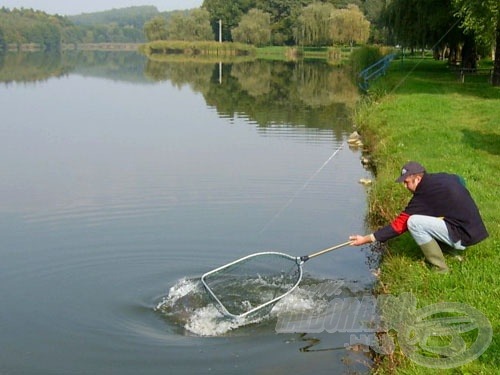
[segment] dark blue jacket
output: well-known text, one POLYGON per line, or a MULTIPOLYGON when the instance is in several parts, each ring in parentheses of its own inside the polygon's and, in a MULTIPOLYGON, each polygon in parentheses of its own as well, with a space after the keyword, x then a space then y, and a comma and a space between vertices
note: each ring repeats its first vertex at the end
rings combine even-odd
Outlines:
POLYGON ((373 236, 379 241, 385 241, 404 233, 407 229, 407 221, 410 216, 416 214, 437 217, 443 217, 447 226, 451 239, 455 242, 461 241, 462 246, 473 245, 485 239, 488 234, 477 207, 470 194, 457 175, 441 173, 424 174, 414 193, 412 198, 405 209, 391 224, 376 231, 373 236))

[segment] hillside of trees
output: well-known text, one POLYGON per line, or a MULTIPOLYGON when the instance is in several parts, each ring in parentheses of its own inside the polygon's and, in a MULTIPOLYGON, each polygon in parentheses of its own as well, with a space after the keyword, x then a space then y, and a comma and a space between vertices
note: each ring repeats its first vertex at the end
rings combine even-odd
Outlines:
POLYGON ((0 48, 5 49, 5 46, 11 43, 16 43, 23 44, 34 43, 39 45, 46 50, 58 50, 62 40, 62 31, 72 26, 71 22, 65 18, 57 15, 49 15, 41 11, 27 10, 19 10, 15 9, 11 11, 5 7, 0 10, 0 48))
POLYGON ((158 10, 155 6, 134 6, 125 8, 89 13, 84 13, 72 16, 68 16, 68 19, 76 25, 94 26, 99 25, 114 24, 125 27, 134 27, 141 30, 145 22, 161 13, 158 10))
POLYGON ((138 6, 93 13, 86 13, 74 16, 51 15, 41 11, 30 9, 16 9, 0 8, 0 50, 6 50, 8 45, 37 44, 41 50, 59 50, 62 43, 76 44, 83 43, 141 43, 146 41, 143 29, 145 22, 158 15, 167 20, 173 15, 180 12, 159 12, 155 6, 138 6))

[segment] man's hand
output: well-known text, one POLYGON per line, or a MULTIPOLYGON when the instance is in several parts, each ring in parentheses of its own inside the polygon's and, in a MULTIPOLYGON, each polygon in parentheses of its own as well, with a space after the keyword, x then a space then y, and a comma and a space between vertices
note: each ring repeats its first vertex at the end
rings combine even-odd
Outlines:
POLYGON ((349 240, 351 241, 351 245, 356 246, 365 245, 363 244, 371 243, 375 241, 375 238, 373 234, 368 234, 370 235, 361 236, 363 235, 353 235, 349 236, 349 240))

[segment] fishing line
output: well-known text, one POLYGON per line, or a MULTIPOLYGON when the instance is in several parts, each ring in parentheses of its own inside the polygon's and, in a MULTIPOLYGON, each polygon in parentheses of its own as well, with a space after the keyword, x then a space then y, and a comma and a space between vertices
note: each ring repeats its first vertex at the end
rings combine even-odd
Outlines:
MULTIPOLYGON (((321 172, 324 167, 333 159, 342 148, 344 144, 341 144, 333 153, 323 164, 320 168, 313 173, 313 174, 304 184, 286 203, 273 217, 259 232, 260 234, 266 231, 267 229, 292 203, 308 186, 312 180, 316 177, 317 174, 321 172)), ((412 67, 408 73, 403 77, 391 91, 392 92, 396 91, 407 79, 420 64, 423 60, 423 58, 418 61, 416 65, 412 67)), ((433 50, 437 45, 441 43, 444 38, 455 28, 460 21, 458 18, 457 20, 440 38, 431 48, 433 50)))
POLYGON ((342 143, 332 154, 311 176, 295 193, 277 213, 273 217, 259 232, 259 234, 263 233, 292 203, 308 186, 313 179, 323 170, 326 166, 338 153, 343 147, 342 143))

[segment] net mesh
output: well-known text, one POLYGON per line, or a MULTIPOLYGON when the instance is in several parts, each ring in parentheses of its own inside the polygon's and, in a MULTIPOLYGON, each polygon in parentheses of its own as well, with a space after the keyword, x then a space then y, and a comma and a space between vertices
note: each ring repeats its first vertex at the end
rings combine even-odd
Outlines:
POLYGON ((262 309, 270 310, 276 302, 294 289, 300 281, 302 276, 301 264, 296 258, 282 253, 268 252, 251 255, 209 272, 202 276, 202 282, 221 309, 223 313, 235 316, 246 316, 258 312, 262 313, 262 309))

